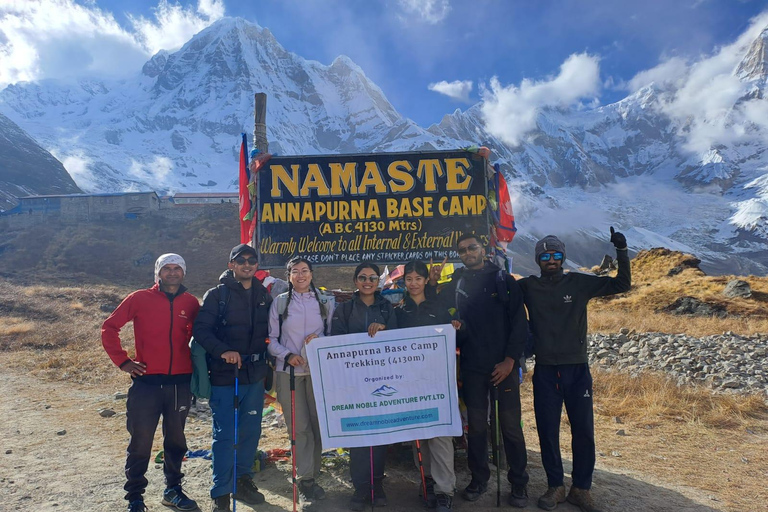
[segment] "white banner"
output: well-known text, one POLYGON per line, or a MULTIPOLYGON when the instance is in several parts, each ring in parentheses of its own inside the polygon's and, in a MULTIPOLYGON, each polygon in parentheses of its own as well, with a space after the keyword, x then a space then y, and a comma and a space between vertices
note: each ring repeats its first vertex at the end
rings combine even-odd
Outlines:
POLYGON ((443 436, 460 436, 462 432, 456 377, 455 331, 450 324, 443 325, 379 331, 373 339, 365 333, 316 338, 306 346, 317 407, 323 448, 376 446, 418 439, 427 439, 443 436))

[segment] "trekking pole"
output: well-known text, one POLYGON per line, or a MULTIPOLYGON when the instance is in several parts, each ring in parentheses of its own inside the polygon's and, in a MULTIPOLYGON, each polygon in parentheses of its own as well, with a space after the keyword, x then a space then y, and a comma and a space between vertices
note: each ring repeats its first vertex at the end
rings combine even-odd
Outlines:
POLYGON ((237 486, 237 456, 238 434, 238 420, 239 398, 239 368, 237 363, 235 363, 234 374, 235 374, 234 389, 234 434, 233 457, 233 488, 232 492, 233 498, 233 504, 232 511, 236 512, 236 504, 237 500, 235 498, 237 486))
POLYGON ((370 464, 370 479, 371 501, 371 512, 373 512, 374 508, 374 461, 373 446, 369 446, 370 464))
POLYGON ((293 512, 297 512, 297 492, 296 469, 296 443, 295 420, 295 371, 294 366, 290 365, 290 381, 291 403, 291 443, 292 465, 293 506, 293 512))
POLYGON ((424 470, 423 466, 422 453, 420 445, 420 441, 418 439, 415 441, 416 445, 417 455, 422 483, 423 497, 425 503, 428 503, 426 483, 424 470))
POLYGON ((501 501, 501 491, 500 484, 501 480, 500 475, 500 469, 501 461, 499 433, 500 429, 499 416, 499 393, 498 386, 494 386, 493 389, 494 404, 495 428, 496 454, 497 491, 497 507, 500 507, 501 501))

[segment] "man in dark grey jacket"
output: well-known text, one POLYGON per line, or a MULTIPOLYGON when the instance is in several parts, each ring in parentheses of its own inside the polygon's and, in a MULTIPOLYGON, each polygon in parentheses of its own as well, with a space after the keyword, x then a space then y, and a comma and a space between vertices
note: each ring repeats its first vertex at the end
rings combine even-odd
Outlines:
POLYGON ((539 241, 535 249, 536 260, 541 270, 541 277, 531 276, 519 281, 528 311, 530 327, 533 335, 536 364, 533 378, 534 408, 541 449, 542 462, 548 478, 548 491, 538 499, 538 507, 552 511, 558 504, 567 500, 585 512, 597 512, 590 493, 595 462, 595 449, 592 392, 592 378, 589 370, 587 350, 587 304, 590 299, 625 292, 631 288, 631 277, 626 238, 611 227, 611 241, 617 249, 618 275, 614 278, 602 277, 574 272, 564 273, 562 267, 566 257, 565 246, 557 237, 550 235, 539 241), (564 402, 571 429, 573 453, 572 487, 566 499, 559 441, 560 420, 564 402))
MULTIPOLYGON (((519 362, 524 351, 527 329, 521 291, 513 277, 486 259, 486 251, 477 235, 464 233, 457 241, 457 252, 465 267, 457 269, 450 282, 441 289, 438 298, 444 309, 454 309, 461 326, 457 336, 457 344, 460 348, 460 374, 462 396, 467 409, 468 426, 467 455, 471 479, 461 496, 468 501, 477 501, 486 490, 490 474, 487 453, 489 394, 498 394, 499 425, 509 468, 507 478, 511 485, 508 503, 516 508, 525 508, 528 502, 527 485, 529 478, 527 471, 527 455, 521 421, 519 362)), ((434 265, 430 277, 430 286, 435 287, 443 265, 434 265)))

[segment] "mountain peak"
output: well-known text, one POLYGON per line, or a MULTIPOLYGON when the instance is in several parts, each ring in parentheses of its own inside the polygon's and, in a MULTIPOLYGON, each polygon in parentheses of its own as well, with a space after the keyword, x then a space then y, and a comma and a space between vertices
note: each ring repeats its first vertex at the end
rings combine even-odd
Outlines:
POLYGON ((752 43, 745 56, 739 64, 735 72, 736 76, 745 81, 764 79, 768 78, 768 28, 767 26, 752 43))

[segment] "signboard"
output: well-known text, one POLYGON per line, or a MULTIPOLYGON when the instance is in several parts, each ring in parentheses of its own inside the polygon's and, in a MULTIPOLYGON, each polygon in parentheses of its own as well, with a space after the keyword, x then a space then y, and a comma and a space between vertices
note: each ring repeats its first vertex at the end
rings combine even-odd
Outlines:
POLYGON ((306 346, 317 407, 323 448, 374 446, 419 439, 427 439, 442 436, 460 436, 462 432, 456 377, 455 330, 450 324, 443 325, 379 331, 373 339, 366 333, 317 338, 306 346))
POLYGON ((465 151, 434 152, 390 153, 351 155, 272 157, 258 173, 258 242, 259 264, 264 267, 282 267, 290 257, 298 255, 320 265, 355 265, 364 261, 379 263, 401 263, 412 259, 459 260, 455 250, 456 240, 462 233, 473 232, 487 242, 490 219, 487 206, 486 160, 477 154, 465 151))

